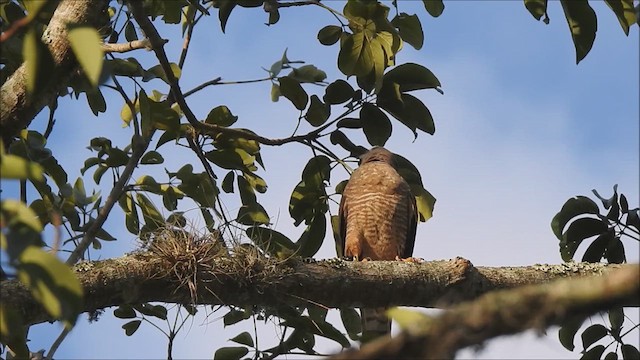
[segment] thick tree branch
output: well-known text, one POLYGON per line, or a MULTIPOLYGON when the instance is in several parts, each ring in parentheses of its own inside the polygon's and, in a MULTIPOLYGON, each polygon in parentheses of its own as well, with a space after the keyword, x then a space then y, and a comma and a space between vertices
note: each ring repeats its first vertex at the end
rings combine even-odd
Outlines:
MULTIPOLYGON (((523 285, 544 283, 559 278, 601 274, 620 267, 639 268, 634 265, 611 265, 576 263, 557 265, 538 265, 526 267, 474 267, 469 261, 459 258, 448 261, 431 261, 420 264, 386 261, 355 263, 336 259, 316 262, 305 262, 295 258, 284 261, 268 259, 256 255, 216 256, 203 261, 203 257, 193 253, 169 257, 148 252, 115 259, 78 263, 75 270, 85 290, 84 312, 89 312, 126 303, 138 303, 155 301, 173 303, 253 305, 268 307, 287 305, 321 304, 327 307, 372 307, 398 305, 429 307, 443 307, 476 297, 492 290, 510 288, 523 285)), ((26 322, 31 324, 52 320, 31 296, 28 290, 16 280, 1 282, 0 295, 6 305, 20 310, 26 322)), ((626 299, 625 305, 638 306, 638 296, 626 299)))
POLYGON ((416 317, 410 329, 393 338, 383 338, 369 344, 358 350, 352 350, 337 355, 331 358, 335 360, 359 359, 411 359, 420 358, 437 359, 454 358, 457 351, 467 346, 481 344, 487 340, 498 336, 518 333, 528 329, 541 329, 560 324, 573 317, 585 317, 610 308, 627 304, 631 298, 636 304, 640 295, 640 268, 637 264, 607 272, 604 276, 579 279, 563 279, 548 284, 534 285, 489 293, 472 302, 460 304, 436 318, 416 317))
POLYGON ((77 63, 69 44, 67 37, 67 24, 83 24, 98 27, 103 16, 103 10, 108 6, 109 0, 62 0, 56 9, 42 37, 43 43, 48 46, 55 64, 53 70, 48 75, 48 81, 37 89, 37 94, 28 95, 26 85, 27 70, 24 63, 18 68, 2 86, 0 90, 0 131, 5 144, 9 144, 11 139, 21 130, 27 127, 38 113, 57 96, 61 86, 66 86, 76 67, 77 63))

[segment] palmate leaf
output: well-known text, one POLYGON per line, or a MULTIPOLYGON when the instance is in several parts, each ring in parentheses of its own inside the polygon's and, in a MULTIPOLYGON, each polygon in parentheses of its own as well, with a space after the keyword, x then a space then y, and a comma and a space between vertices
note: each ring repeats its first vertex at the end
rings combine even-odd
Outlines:
POLYGON ((394 64, 395 54, 402 48, 402 40, 398 32, 388 19, 389 8, 377 2, 371 1, 348 1, 344 8, 344 14, 349 21, 349 27, 354 33, 344 33, 341 37, 341 47, 338 57, 338 68, 347 76, 356 75, 359 86, 365 91, 369 92, 374 89, 379 90, 382 84, 382 76, 386 68, 394 64))

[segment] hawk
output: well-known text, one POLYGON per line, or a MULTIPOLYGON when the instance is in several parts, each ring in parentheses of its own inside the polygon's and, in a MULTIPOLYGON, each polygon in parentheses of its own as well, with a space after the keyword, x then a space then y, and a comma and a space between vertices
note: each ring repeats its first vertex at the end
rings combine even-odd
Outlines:
MULTIPOLYGON (((418 216, 415 199, 408 184, 398 172, 394 158, 394 154, 382 147, 375 147, 360 157, 360 165, 352 174, 342 194, 339 210, 341 248, 345 257, 351 257, 355 260, 391 260, 411 258, 414 246, 418 216)), ((381 335, 390 333, 391 323, 384 313, 384 308, 362 310, 363 339, 367 340, 381 335)))

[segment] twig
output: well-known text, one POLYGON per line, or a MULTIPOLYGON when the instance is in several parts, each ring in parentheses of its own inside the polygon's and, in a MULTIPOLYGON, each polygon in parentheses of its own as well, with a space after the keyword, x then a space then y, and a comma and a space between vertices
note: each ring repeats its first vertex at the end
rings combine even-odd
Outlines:
POLYGON ((283 3, 281 2, 277 2, 278 9, 279 8, 294 7, 298 6, 315 5, 319 5, 320 2, 317 0, 306 0, 302 1, 298 1, 288 2, 283 3))
POLYGON ((57 103, 56 106, 52 108, 50 105, 50 108, 49 117, 48 121, 47 126, 43 135, 45 139, 48 139, 52 131, 56 121, 55 122, 54 115, 57 108, 57 103))
POLYGON ((52 360, 55 353, 70 331, 71 330, 66 328, 68 327, 65 327, 60 334, 55 340, 45 358, 45 360, 52 360))
POLYGON ((116 183, 114 185, 103 206, 100 210, 95 220, 85 233, 82 240, 78 244, 69 257, 66 262, 69 266, 78 262, 83 256, 86 250, 95 238, 95 236, 105 222, 110 212, 115 204, 121 196, 124 188, 133 173, 150 142, 141 139, 143 138, 134 135, 132 142, 133 151, 130 158, 116 183))
MULTIPOLYGON (((126 43, 102 43, 102 50, 106 53, 123 53, 139 49, 151 50, 151 44, 147 38, 140 40, 136 40, 126 43)), ((169 40, 162 40, 166 43, 169 40)))
POLYGON ((47 0, 47 3, 40 6, 35 14, 29 14, 27 16, 16 21, 11 24, 10 28, 0 34, 0 42, 4 42, 14 35, 19 29, 29 26, 39 15, 42 12, 47 8, 49 2, 53 0, 47 0))

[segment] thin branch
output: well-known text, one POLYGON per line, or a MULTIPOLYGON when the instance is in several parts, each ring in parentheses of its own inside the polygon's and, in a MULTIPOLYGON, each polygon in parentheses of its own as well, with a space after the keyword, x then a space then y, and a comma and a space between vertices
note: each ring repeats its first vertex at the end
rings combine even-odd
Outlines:
POLYGON ((173 72, 164 49, 165 40, 161 38, 157 30, 151 21, 144 12, 143 3, 138 1, 128 1, 127 4, 139 25, 149 40, 153 50, 157 57, 169 84, 175 101, 179 106, 189 123, 197 129, 201 128, 201 124, 186 102, 178 81, 173 72))
POLYGON ((53 0, 47 0, 45 4, 41 4, 36 13, 32 14, 28 14, 28 15, 16 21, 14 21, 8 29, 0 34, 0 42, 4 42, 10 38, 19 30, 25 27, 28 27, 31 23, 37 19, 40 14, 45 10, 52 1, 53 0))
POLYGON ((55 353, 70 331, 71 330, 66 327, 65 327, 60 334, 56 339, 52 345, 50 349, 45 358, 45 360, 52 360, 55 353))
POLYGON ((318 5, 320 1, 316 0, 305 0, 303 1, 283 2, 277 2, 278 9, 279 8, 283 8, 301 6, 314 5, 318 5))
POLYGON ((223 79, 220 77, 218 77, 199 85, 192 89, 183 93, 185 98, 191 95, 196 92, 201 90, 209 86, 222 85, 228 85, 245 84, 262 82, 266 81, 273 80, 273 77, 269 77, 258 79, 249 80, 227 81, 220 81, 223 79))
MULTIPOLYGON (((136 40, 126 43, 102 43, 102 50, 106 53, 123 53, 139 49, 151 50, 151 44, 147 38, 140 40, 136 40)), ((165 44, 169 40, 164 40, 165 44)))
POLYGON ((144 153, 149 145, 149 141, 145 141, 138 136, 133 135, 132 144, 133 151, 125 167, 117 181, 114 185, 98 215, 95 220, 87 230, 84 235, 82 240, 78 244, 65 263, 72 265, 76 263, 83 258, 84 253, 94 240, 97 233, 102 227, 113 207, 122 195, 124 189, 144 153))

